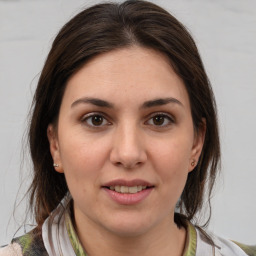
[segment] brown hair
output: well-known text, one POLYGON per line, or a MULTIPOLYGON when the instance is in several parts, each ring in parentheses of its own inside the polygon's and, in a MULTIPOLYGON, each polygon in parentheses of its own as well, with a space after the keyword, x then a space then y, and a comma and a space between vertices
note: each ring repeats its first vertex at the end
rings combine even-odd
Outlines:
POLYGON ((205 196, 209 200, 216 176, 220 154, 219 137, 214 97, 197 48, 192 38, 184 26, 165 10, 152 3, 139 0, 130 0, 121 4, 111 3, 99 4, 82 11, 68 22, 60 31, 54 41, 42 71, 34 97, 29 135, 30 150, 34 168, 34 177, 29 190, 30 194, 30 205, 36 220, 39 225, 47 218, 52 210, 57 206, 68 190, 64 175, 59 173, 54 170, 47 137, 47 126, 51 123, 57 122, 60 106, 67 81, 84 64, 94 56, 120 48, 136 45, 154 49, 161 52, 169 58, 175 71, 184 81, 190 100, 192 117, 196 132, 202 124, 202 117, 206 120, 207 127, 204 146, 198 165, 189 175, 178 205, 182 213, 186 215, 189 220, 193 218, 198 211, 202 209, 205 196))

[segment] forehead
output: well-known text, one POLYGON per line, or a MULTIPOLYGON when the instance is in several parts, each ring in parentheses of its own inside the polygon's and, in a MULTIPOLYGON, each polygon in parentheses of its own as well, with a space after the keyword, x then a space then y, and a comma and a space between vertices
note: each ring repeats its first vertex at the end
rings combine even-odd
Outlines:
POLYGON ((180 101, 189 108, 189 101, 186 89, 182 80, 174 71, 168 58, 163 54, 152 49, 137 47, 130 47, 116 50, 96 56, 88 62, 75 74, 68 81, 63 100, 73 101, 80 97, 95 97, 115 101, 120 103, 131 103, 136 104, 136 102, 149 100, 153 98, 174 97, 180 101))

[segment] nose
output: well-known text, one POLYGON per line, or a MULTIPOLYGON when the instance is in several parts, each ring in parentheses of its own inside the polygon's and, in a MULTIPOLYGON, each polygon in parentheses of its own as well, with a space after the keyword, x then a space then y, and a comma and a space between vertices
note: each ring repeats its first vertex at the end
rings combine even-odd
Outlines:
POLYGON ((110 155, 110 160, 114 165, 122 167, 126 169, 133 169, 144 164, 147 159, 147 155, 142 136, 136 127, 132 125, 125 125, 127 126, 120 127, 116 129, 113 140, 113 144, 112 149, 110 155))

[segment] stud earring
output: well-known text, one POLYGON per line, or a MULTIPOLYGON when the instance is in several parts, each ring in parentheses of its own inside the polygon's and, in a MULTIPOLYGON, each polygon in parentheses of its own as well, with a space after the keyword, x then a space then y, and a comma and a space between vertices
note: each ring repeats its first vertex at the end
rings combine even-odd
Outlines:
POLYGON ((55 167, 59 167, 59 164, 53 163, 54 168, 55 167))
POLYGON ((191 163, 191 166, 195 166, 196 162, 196 160, 194 158, 191 163))

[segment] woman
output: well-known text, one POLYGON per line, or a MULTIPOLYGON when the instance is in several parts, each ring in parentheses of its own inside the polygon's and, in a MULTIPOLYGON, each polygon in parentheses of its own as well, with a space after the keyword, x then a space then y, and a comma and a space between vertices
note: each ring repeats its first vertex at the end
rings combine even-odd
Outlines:
POLYGON ((210 197, 217 172, 220 155, 219 139, 214 97, 195 43, 187 31, 173 16, 154 4, 142 1, 127 1, 122 4, 103 4, 94 6, 81 12, 63 27, 54 41, 41 75, 35 95, 29 137, 31 154, 34 166, 34 178, 30 188, 30 203, 38 226, 27 234, 12 241, 10 245, 0 250, 0 255, 172 255, 256 255, 256 249, 232 242, 204 232, 195 221, 195 214, 203 214, 202 204, 210 197))

